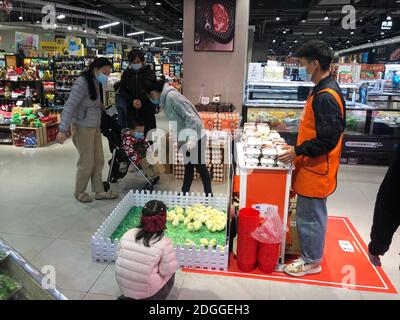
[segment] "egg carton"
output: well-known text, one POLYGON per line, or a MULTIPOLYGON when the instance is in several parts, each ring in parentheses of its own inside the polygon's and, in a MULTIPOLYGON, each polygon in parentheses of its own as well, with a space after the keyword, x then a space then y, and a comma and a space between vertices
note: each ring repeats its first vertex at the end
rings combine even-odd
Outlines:
MULTIPOLYGON (((135 190, 137 191, 130 190, 97 230, 91 238, 91 246, 92 260, 95 262, 102 262, 106 263, 115 262, 117 258, 118 239, 111 240, 111 236, 133 206, 144 206, 148 201, 156 199, 162 201, 169 207, 174 207, 179 206, 183 208, 197 204, 202 204, 206 206, 210 206, 216 209, 229 212, 228 196, 220 194, 215 194, 211 197, 198 193, 193 193, 185 195, 175 192, 158 191, 154 192, 135 190)), ((216 248, 200 246, 200 248, 177 244, 175 247, 175 251, 180 267, 189 268, 224 270, 228 270, 229 246, 227 236, 225 245, 216 248)))

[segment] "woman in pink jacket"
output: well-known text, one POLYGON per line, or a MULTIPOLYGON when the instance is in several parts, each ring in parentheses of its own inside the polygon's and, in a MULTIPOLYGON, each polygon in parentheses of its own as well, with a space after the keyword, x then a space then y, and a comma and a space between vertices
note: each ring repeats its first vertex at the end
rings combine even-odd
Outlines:
POLYGON ((116 265, 116 278, 123 295, 117 299, 122 300, 138 300, 142 299, 147 300, 165 300, 174 285, 175 273, 178 267, 174 248, 170 239, 164 236, 167 209, 164 203, 156 200, 152 200, 145 205, 143 209, 140 228, 132 229, 125 233, 119 243, 116 265))

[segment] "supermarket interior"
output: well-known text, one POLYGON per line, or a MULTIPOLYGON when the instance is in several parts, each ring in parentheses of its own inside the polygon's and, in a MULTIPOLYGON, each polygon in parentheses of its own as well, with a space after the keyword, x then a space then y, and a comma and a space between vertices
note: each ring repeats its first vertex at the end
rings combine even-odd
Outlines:
POLYGON ((0 197, 0 300, 400 300, 400 218, 397 199, 400 188, 400 0, 284 0, 275 2, 258 0, 55 0, 0 0, 0 184, 3 188, 0 197))

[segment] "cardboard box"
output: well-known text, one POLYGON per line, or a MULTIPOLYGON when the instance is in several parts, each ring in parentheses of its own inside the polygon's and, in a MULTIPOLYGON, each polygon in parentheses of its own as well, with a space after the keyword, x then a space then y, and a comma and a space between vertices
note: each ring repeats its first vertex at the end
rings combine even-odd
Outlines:
POLYGON ((292 209, 290 214, 289 221, 289 232, 287 233, 286 246, 286 254, 289 255, 301 255, 301 249, 299 237, 297 228, 296 217, 296 209, 292 209))

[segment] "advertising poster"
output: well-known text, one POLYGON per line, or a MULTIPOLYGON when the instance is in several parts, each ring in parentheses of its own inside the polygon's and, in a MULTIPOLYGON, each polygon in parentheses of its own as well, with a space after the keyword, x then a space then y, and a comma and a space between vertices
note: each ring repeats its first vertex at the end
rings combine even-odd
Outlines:
POLYGON ((196 0, 195 4, 196 8, 195 21, 194 50, 197 51, 221 51, 232 52, 234 48, 235 16, 236 4, 236 0, 196 0))
POLYGON ((35 34, 27 33, 16 31, 15 34, 15 44, 17 49, 22 48, 23 50, 25 55, 28 56, 29 54, 29 50, 38 50, 39 48, 39 35, 35 34))

